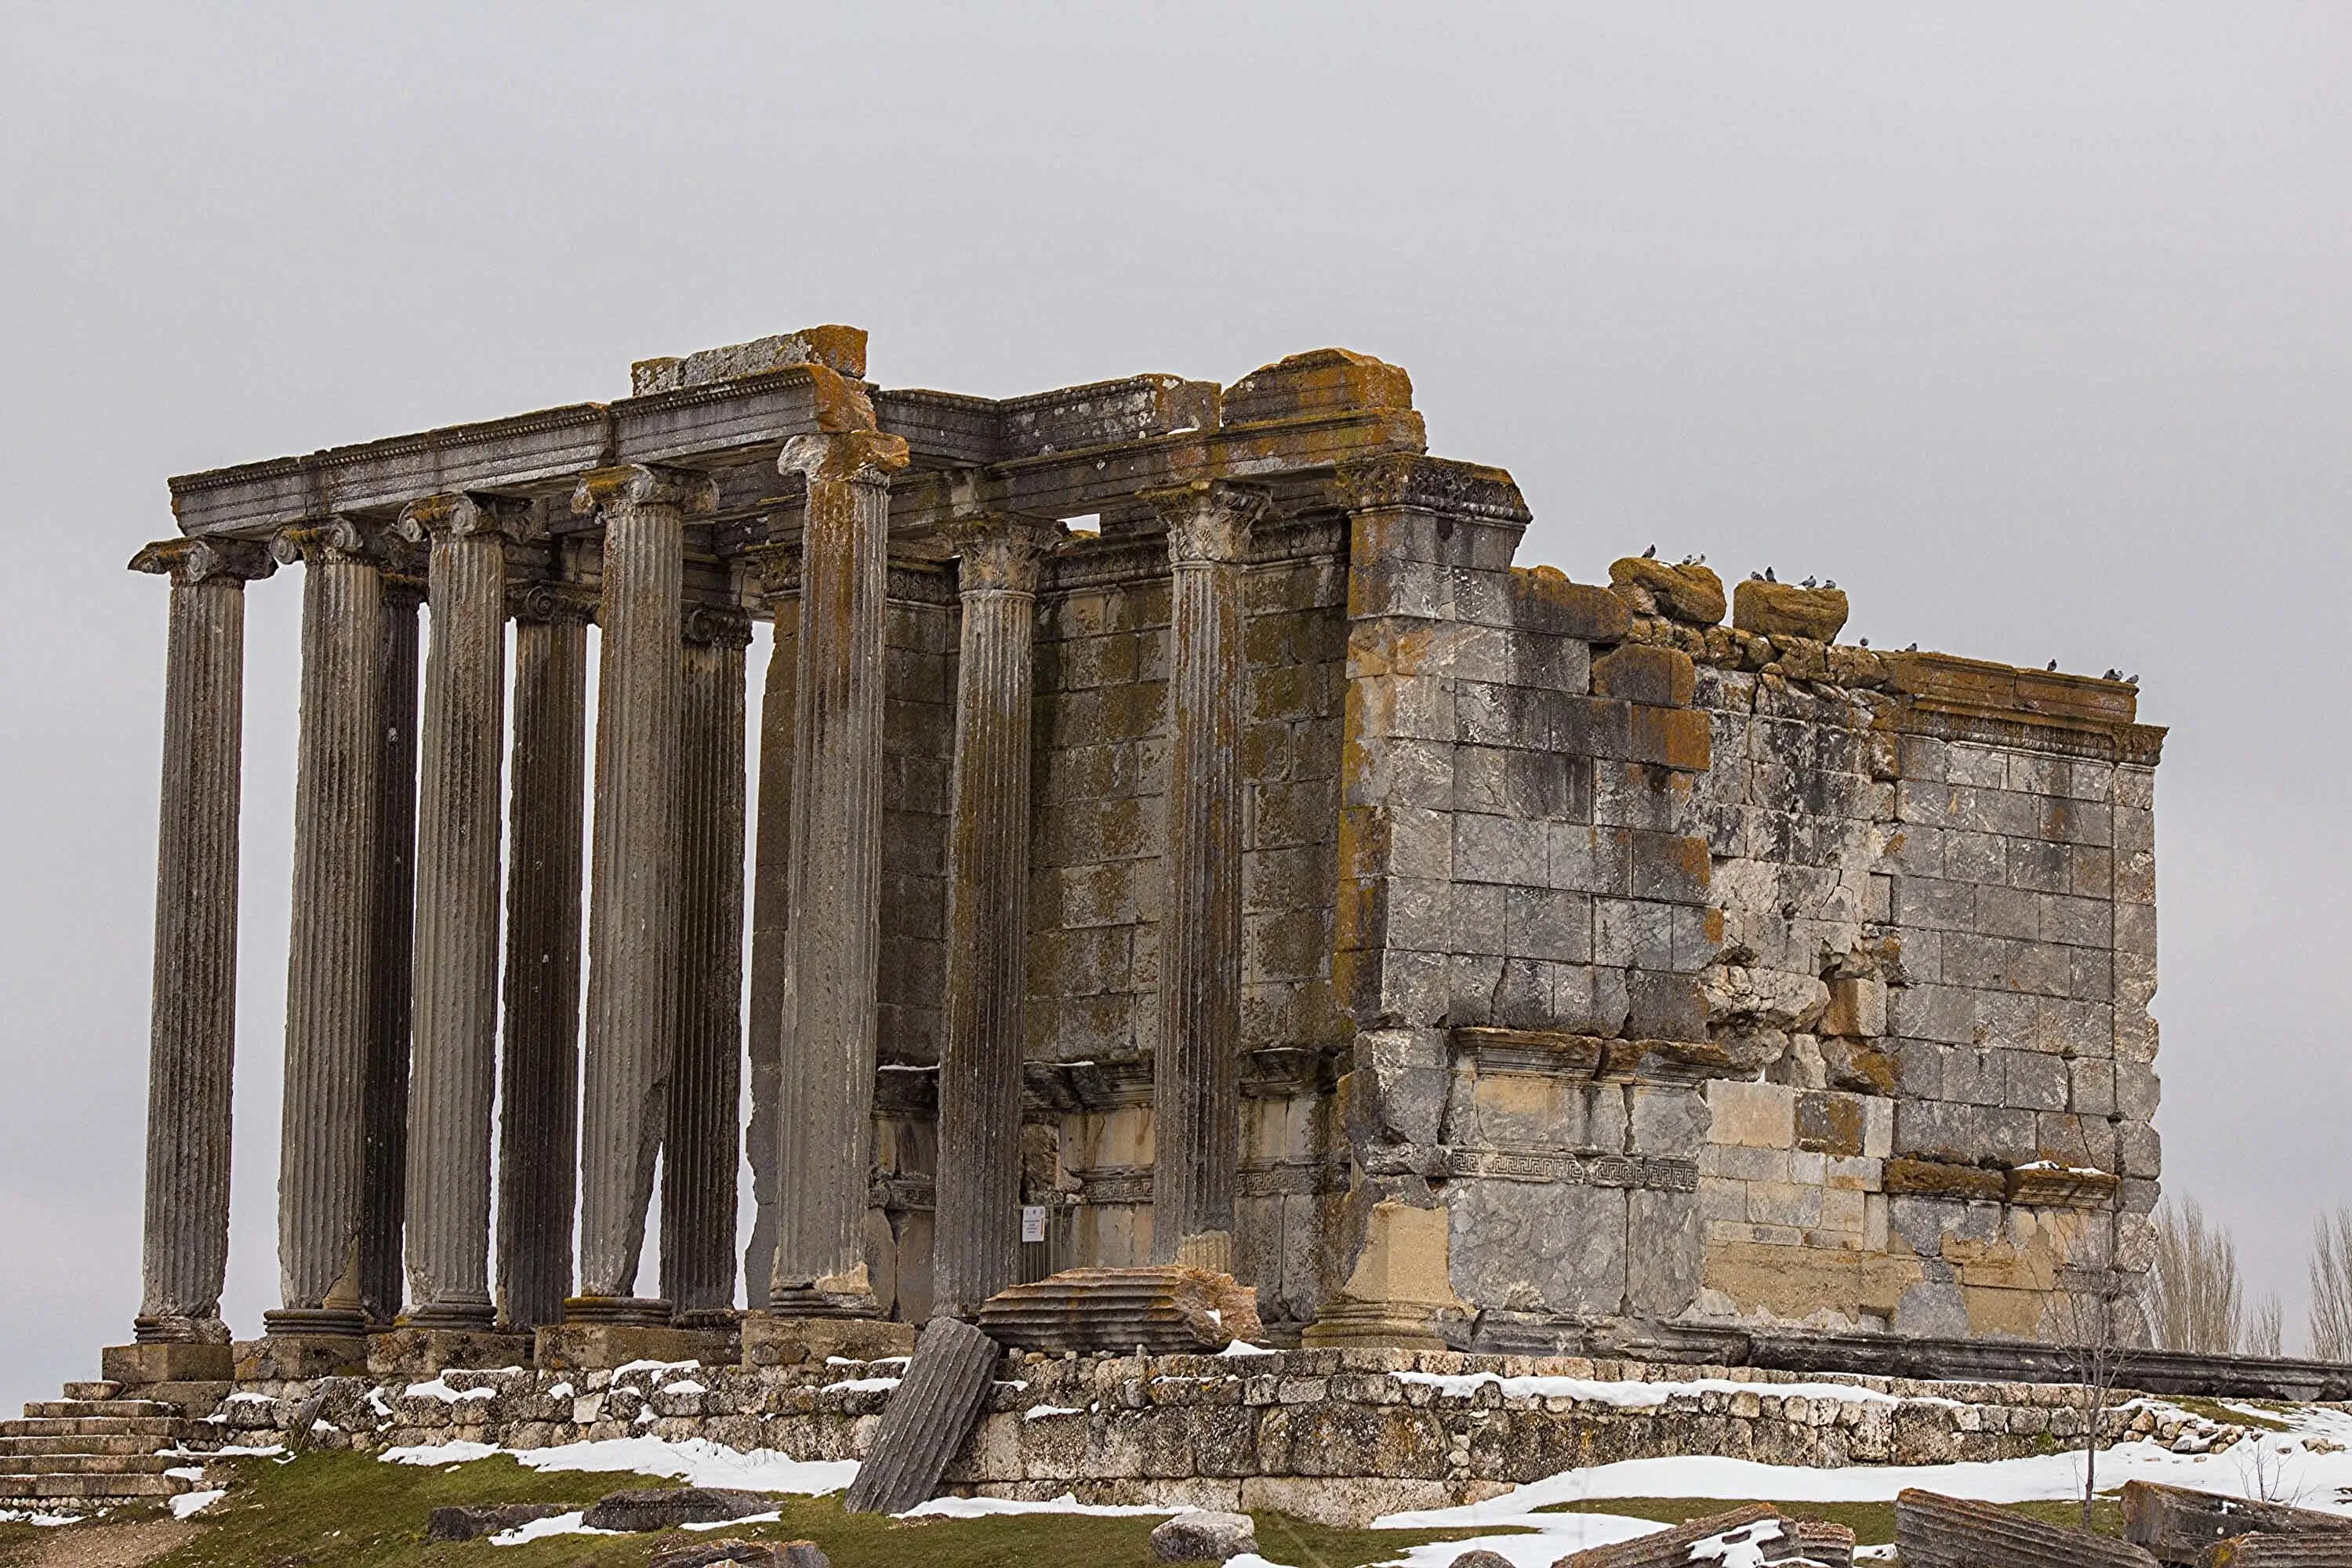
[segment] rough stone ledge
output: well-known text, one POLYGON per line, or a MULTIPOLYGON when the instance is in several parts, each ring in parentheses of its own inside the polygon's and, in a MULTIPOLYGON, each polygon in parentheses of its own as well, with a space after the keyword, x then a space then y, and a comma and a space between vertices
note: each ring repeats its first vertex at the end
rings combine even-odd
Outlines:
MULTIPOLYGON (((1421 1497, 1429 1506, 1474 1500, 1574 1466, 1703 1452, 1788 1465, 1926 1464, 2022 1457, 2080 1441, 2076 1391, 2061 1384, 1946 1382, 1746 1367, 1669 1366, 1630 1361, 1369 1349, 1323 1349, 1238 1355, 1009 1354, 998 1366, 981 1424, 946 1473, 949 1489, 1011 1498, 1077 1490, 1083 1500, 1278 1508, 1354 1523, 1421 1497), (1679 1384, 1653 1403, 1629 1403, 1624 1391, 1641 1384, 1679 1384)), ((865 1454, 904 1363, 835 1358, 771 1367, 642 1365, 612 1371, 449 1370, 425 1383, 341 1376, 241 1385, 217 1404, 193 1448, 265 1444, 363 1451, 469 1441, 522 1448, 642 1435, 780 1450, 803 1459, 853 1459, 865 1454)), ((2102 1434, 2225 1447, 2234 1430, 2147 1405, 2109 1412, 2102 1434)))

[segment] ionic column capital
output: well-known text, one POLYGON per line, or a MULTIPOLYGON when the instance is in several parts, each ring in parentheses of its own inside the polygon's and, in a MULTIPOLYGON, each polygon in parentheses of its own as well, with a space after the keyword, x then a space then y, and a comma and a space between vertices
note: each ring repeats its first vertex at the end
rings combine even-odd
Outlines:
POLYGON ((571 502, 575 516, 622 507, 672 507, 689 517, 706 516, 718 509, 718 487, 712 477, 696 471, 643 465, 620 465, 590 470, 580 478, 571 502))
POLYGON ((404 505, 394 529, 399 537, 415 544, 439 539, 460 539, 489 535, 518 541, 534 537, 538 531, 532 506, 517 499, 447 491, 421 498, 404 505))
POLYGON ((786 442, 778 460, 779 473, 802 475, 809 483, 845 482, 873 487, 887 487, 892 474, 908 467, 911 457, 905 438, 868 429, 796 437, 786 442))
POLYGON ((1182 485, 1142 492, 1139 498, 1154 509, 1167 527, 1171 563, 1177 565, 1239 563, 1247 556, 1253 527, 1271 515, 1273 503, 1265 492, 1258 488, 1220 479, 1197 479, 1182 485))
POLYGON ((226 581, 235 585, 272 575, 278 563, 263 544, 240 539, 173 538, 142 545, 128 564, 131 571, 169 576, 177 586, 210 581, 226 581))
POLYGON ((682 637, 686 642, 698 645, 744 647, 751 641, 751 620, 747 613, 736 606, 710 604, 693 604, 686 607, 681 625, 682 637))
POLYGON ((279 530, 269 541, 269 552, 280 564, 335 563, 379 563, 383 554, 382 530, 353 519, 338 517, 321 522, 299 525, 279 530))
POLYGON ((595 591, 575 584, 548 581, 509 584, 507 594, 507 613, 518 622, 587 624, 596 621, 600 600, 595 591))
POLYGON ((956 549, 959 560, 959 592, 963 595, 992 591, 1034 595, 1044 561, 1064 539, 1066 531, 1061 521, 1014 516, 991 516, 951 523, 942 532, 956 549))

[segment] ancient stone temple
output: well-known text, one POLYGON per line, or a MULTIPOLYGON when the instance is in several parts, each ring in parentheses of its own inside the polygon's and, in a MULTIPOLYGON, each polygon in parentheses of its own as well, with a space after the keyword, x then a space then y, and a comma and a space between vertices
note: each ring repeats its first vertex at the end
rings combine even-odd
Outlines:
POLYGON ((361 1364, 388 1332, 484 1366, 593 1347, 739 1332, 776 1317, 925 1320, 1068 1267, 1182 1260, 1236 1276, 1276 1342, 1539 1350, 1715 1344, 1753 1329, 1944 1340, 2036 1335, 2056 1303, 2144 1270, 2158 1172, 2152 785, 2160 742, 2125 682, 1839 644, 1843 594, 1752 580, 1727 597, 1706 566, 1626 558, 1604 587, 1515 563, 1530 512, 1505 470, 1429 456, 1404 371, 1344 350, 1295 355, 1225 385, 1148 374, 1003 401, 868 384, 863 331, 832 326, 635 367, 631 395, 173 479, 178 534, 136 557, 171 588, 142 1309, 107 1374, 128 1383, 224 1378, 245 592, 299 564, 302 663, 278 1233, 282 1298, 238 1355, 240 1376, 299 1376, 361 1364), (738 1169, 757 1221, 740 1255, 738 1169))

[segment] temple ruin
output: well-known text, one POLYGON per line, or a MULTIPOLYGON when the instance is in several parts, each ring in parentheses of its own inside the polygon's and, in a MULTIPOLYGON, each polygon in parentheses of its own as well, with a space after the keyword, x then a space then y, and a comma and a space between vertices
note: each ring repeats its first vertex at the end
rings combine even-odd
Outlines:
POLYGON ((1286 358, 1228 385, 1147 374, 1006 400, 868 384, 863 331, 825 327, 634 368, 632 395, 173 479, 178 532, 132 562, 171 584, 142 1280, 134 1343, 108 1352, 107 1377, 134 1385, 351 1372, 397 1342, 458 1366, 614 1354, 755 1340, 761 1320, 927 1319, 1067 1268, 1179 1260, 1234 1275, 1276 1344, 1709 1356, 1744 1331, 1944 1342, 2035 1337, 2055 1304, 2145 1270, 2158 1174, 2152 788, 2161 741, 2125 682, 1840 643, 1842 592, 1759 582, 1629 555, 1601 586, 1515 563, 1530 512, 1506 470, 1429 456, 1404 370, 1343 350, 1286 358), (228 1249, 245 588, 299 561, 304 604, 275 1309, 235 1351, 219 1309, 228 1249), (747 689, 755 621, 774 628, 757 701, 747 689), (758 1224, 740 1254, 738 1170, 749 1166, 758 1224))

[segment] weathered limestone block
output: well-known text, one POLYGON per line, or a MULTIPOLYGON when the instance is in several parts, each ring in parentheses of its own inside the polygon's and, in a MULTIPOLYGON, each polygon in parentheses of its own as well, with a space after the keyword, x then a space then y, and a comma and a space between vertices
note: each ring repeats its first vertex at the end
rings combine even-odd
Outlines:
POLYGON ((1661 1568, 1709 1560, 1767 1563, 1784 1561, 1797 1555, 1797 1541, 1783 1517, 1767 1505, 1753 1504, 1628 1541, 1569 1553, 1554 1568, 1661 1568))
POLYGON ((1570 637, 1588 644, 1612 645, 1623 641, 1630 630, 1630 616, 1622 601, 1607 589, 1573 582, 1556 567, 1540 565, 1530 568, 1512 567, 1509 579, 1513 624, 1522 630, 1570 637))
POLYGON ((1593 660, 1590 672, 1593 695, 1624 699, 1636 703, 1677 708, 1688 708, 1693 699, 1696 679, 1695 668, 1688 654, 1644 644, 1628 644, 1593 660))
POLYGON ((1248 1514, 1223 1511, 1195 1510, 1180 1514, 1154 1528, 1150 1540, 1155 1555, 1161 1562, 1222 1562, 1237 1555, 1255 1552, 1257 1545, 1254 1521, 1248 1514))
POLYGON ((773 1510, 777 1500, 766 1493, 735 1489, 681 1487, 625 1490, 609 1494, 586 1511, 582 1522, 586 1529, 635 1532, 644 1532, 682 1525, 722 1522, 773 1510))
POLYGON ((444 1506, 436 1508, 429 1517, 425 1532, 427 1541, 441 1542, 468 1541, 502 1532, 526 1523, 569 1511, 563 1503, 507 1503, 444 1506))
POLYGON ((1289 356, 1250 374, 1225 389, 1222 401, 1222 418, 1228 426, 1329 413, 1372 409, 1409 410, 1412 407, 1411 378, 1404 369, 1352 351, 1334 347, 1289 356))
POLYGON ((1906 1568, 2157 1568, 2158 1560, 2139 1546, 2032 1521, 1991 1505, 1906 1489, 1897 1499, 1897 1546, 1906 1568))
POLYGON ((1848 600, 1843 590, 1829 588, 1808 589, 1798 585, 1748 580, 1738 584, 1734 592, 1733 624, 1737 629, 1761 637, 1800 638, 1825 644, 1833 642, 1848 617, 1848 600))
POLYGON ((632 366, 632 395, 644 396, 802 365, 819 364, 846 378, 862 378, 866 372, 868 335, 865 329, 838 325, 821 325, 677 357, 662 357, 635 362, 632 366))
POLYGON ((1036 1351, 1131 1350, 1141 1345, 1159 1354, 1215 1350, 1261 1332, 1254 1292, 1225 1275, 1181 1265, 1160 1264, 1140 1268, 1074 1269, 1038 1281, 1010 1287, 982 1304, 978 1320, 982 1329, 998 1341, 1036 1351))
POLYGON ((1720 578, 1711 568, 1696 563, 1672 564, 1653 559, 1629 557, 1614 561, 1610 568, 1612 587, 1634 616, 1663 616, 1687 626, 1711 627, 1721 622, 1727 607, 1720 578))

